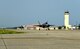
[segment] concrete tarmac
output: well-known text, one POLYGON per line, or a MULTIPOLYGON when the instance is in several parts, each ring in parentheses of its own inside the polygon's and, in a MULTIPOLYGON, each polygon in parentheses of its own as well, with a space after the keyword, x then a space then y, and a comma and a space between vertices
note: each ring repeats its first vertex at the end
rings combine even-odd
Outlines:
POLYGON ((70 31, 66 30, 68 31, 64 30, 57 30, 53 31, 55 30, 51 31, 46 31, 42 30, 44 31, 29 30, 15 30, 18 31, 22 31, 26 33, 20 34, 0 34, 0 49, 80 49, 80 31, 78 30, 68 30, 70 31))

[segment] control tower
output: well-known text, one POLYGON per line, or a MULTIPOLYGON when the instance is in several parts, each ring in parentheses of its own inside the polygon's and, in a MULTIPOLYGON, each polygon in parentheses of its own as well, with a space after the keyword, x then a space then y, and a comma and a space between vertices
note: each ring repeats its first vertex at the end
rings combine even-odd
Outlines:
POLYGON ((64 25, 66 28, 67 29, 71 28, 71 25, 69 23, 69 17, 70 15, 69 11, 65 11, 64 14, 64 25))

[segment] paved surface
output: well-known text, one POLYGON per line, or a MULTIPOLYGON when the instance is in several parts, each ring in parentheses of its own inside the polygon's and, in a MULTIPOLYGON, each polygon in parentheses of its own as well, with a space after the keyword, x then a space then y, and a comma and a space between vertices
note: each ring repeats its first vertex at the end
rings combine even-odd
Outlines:
POLYGON ((60 31, 59 30, 57 31, 33 31, 35 30, 30 31, 26 30, 28 31, 23 30, 21 30, 27 33, 21 34, 1 34, 0 37, 0 49, 80 49, 80 31, 62 31, 64 30, 60 31))

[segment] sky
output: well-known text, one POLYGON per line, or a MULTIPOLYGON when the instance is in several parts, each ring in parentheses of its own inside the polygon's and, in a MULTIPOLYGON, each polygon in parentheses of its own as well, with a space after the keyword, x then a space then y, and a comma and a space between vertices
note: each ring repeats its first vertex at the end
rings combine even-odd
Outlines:
POLYGON ((42 23, 43 23, 47 21, 48 21, 49 24, 60 25, 64 25, 64 13, 65 11, 69 11, 70 13, 70 23, 71 25, 75 25, 80 23, 80 0, 0 0, 0 27, 7 27, 18 26, 23 25, 34 24, 38 23, 39 20, 41 24, 42 23))

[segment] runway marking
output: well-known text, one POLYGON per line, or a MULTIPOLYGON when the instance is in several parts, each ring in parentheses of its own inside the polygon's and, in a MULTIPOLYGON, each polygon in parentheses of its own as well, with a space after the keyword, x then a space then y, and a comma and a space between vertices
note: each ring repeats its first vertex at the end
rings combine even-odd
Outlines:
POLYGON ((1 38, 5 47, 5 49, 8 49, 4 39, 3 38, 1 34, 1 38))

